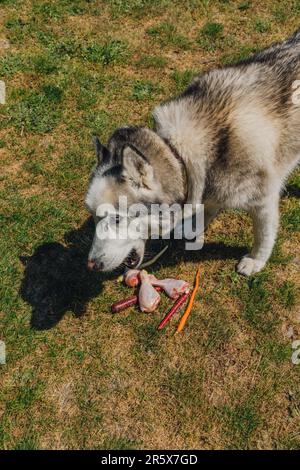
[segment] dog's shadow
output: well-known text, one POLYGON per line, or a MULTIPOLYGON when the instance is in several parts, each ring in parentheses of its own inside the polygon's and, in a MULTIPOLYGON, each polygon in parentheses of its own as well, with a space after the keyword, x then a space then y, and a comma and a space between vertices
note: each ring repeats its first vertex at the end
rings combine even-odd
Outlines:
POLYGON ((37 248, 32 256, 20 258, 25 267, 24 276, 20 290, 21 297, 32 306, 31 326, 40 330, 51 328, 61 320, 66 311, 72 311, 76 317, 80 317, 85 311, 88 301, 101 293, 104 279, 103 275, 87 271, 87 257, 93 235, 94 226, 92 218, 87 220, 79 229, 65 233, 65 245, 56 242, 43 244, 37 248))
MULTIPOLYGON (((32 306, 31 326, 40 330, 48 329, 56 325, 62 318, 67 311, 72 311, 75 317, 79 317, 83 315, 90 300, 101 294, 103 288, 103 284, 106 280, 116 278, 116 274, 105 275, 87 270, 87 259, 94 232, 94 224, 91 217, 78 229, 65 233, 65 245, 56 242, 43 244, 37 248, 32 256, 20 258, 25 267, 24 276, 20 290, 21 297, 32 306)), ((185 251, 183 241, 169 241, 169 248, 160 261, 164 266, 174 266, 181 261, 189 261, 197 263, 206 259, 237 259, 245 253, 246 248, 232 247, 219 243, 207 243, 201 251, 185 251)), ((166 241, 155 241, 150 243, 150 251, 157 251, 161 246, 166 241)))
POLYGON ((291 184, 290 184, 286 187, 284 195, 287 197, 291 197, 300 198, 300 190, 299 186, 291 184))

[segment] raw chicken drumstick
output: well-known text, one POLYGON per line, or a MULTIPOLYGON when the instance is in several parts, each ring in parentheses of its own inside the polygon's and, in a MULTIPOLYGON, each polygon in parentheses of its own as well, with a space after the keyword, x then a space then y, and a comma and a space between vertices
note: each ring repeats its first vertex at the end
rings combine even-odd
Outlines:
POLYGON ((189 285, 186 281, 175 279, 167 279, 161 280, 157 279, 154 275, 149 275, 149 279, 152 285, 155 286, 161 287, 169 297, 175 300, 176 299, 183 294, 189 291, 189 285))
POLYGON ((141 311, 146 312, 153 312, 156 308, 161 299, 159 294, 152 285, 150 281, 148 273, 145 271, 140 271, 140 275, 141 285, 139 292, 139 303, 141 311))
MULTIPOLYGON (((149 280, 152 285, 155 286, 161 287, 169 297, 176 300, 179 296, 186 292, 189 288, 189 284, 185 281, 181 280, 168 278, 168 279, 161 280, 157 279, 154 275, 149 275, 149 280)), ((137 269, 130 269, 125 273, 124 278, 125 284, 130 287, 136 287, 140 282, 140 275, 141 271, 137 269)))

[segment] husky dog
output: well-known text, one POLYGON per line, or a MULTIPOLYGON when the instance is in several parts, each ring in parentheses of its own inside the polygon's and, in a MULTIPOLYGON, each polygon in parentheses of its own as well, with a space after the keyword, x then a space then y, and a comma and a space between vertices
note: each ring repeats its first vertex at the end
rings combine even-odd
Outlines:
MULTIPOLYGON (((141 203, 147 205, 154 203, 204 204, 205 227, 222 209, 233 208, 246 210, 251 216, 253 222, 254 242, 251 252, 242 258, 237 267, 239 273, 251 275, 260 271, 265 265, 272 252, 279 224, 279 201, 280 193, 288 176, 300 159, 300 101, 299 97, 300 79, 300 29, 292 37, 232 66, 210 70, 198 76, 182 94, 154 110, 155 130, 142 127, 123 127, 114 132, 106 147, 95 139, 98 161, 92 176, 86 198, 87 209, 99 220, 96 214, 98 206, 104 203, 111 203, 117 207, 119 196, 127 196, 128 204, 141 203)), ((123 263, 138 267, 143 261, 145 239, 101 240, 95 235, 88 262, 90 269, 112 271, 123 263)))

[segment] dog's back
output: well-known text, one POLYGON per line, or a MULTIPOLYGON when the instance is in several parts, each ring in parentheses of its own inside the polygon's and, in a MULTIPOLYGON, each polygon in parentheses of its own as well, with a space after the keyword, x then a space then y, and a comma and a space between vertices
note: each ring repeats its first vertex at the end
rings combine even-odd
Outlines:
POLYGON ((299 66, 300 54, 300 28, 289 38, 283 42, 274 44, 270 47, 257 54, 253 57, 243 62, 245 63, 250 62, 274 64, 276 66, 282 66, 286 71, 286 68, 293 71, 295 64, 299 66))
POLYGON ((244 206, 244 201, 258 198, 276 184, 279 188, 300 155, 300 104, 293 100, 294 86, 300 78, 300 29, 292 37, 232 66, 214 69, 199 76, 192 83, 177 99, 157 108, 155 114, 159 134, 173 142, 187 159, 199 167, 199 176, 203 177, 203 169, 205 166, 206 193, 213 194, 229 207, 244 206))

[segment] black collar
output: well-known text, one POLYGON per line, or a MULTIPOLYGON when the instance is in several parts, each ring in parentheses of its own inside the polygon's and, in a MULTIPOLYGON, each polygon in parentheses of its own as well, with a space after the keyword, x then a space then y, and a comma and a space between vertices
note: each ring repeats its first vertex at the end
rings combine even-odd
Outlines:
POLYGON ((183 179, 184 189, 184 198, 182 204, 183 205, 187 202, 188 194, 188 174, 185 161, 176 148, 170 141, 170 140, 166 138, 162 138, 163 140, 169 148, 171 150, 172 154, 180 164, 183 179))

